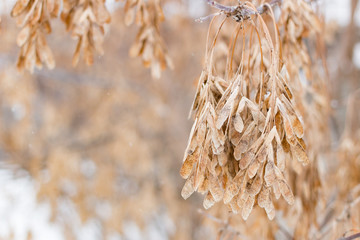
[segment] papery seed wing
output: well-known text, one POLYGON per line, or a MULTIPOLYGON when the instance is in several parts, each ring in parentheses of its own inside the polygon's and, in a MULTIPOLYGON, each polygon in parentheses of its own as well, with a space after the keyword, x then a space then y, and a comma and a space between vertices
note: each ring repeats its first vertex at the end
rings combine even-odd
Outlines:
POLYGON ((281 197, 281 194, 278 181, 275 181, 272 186, 274 195, 275 195, 275 198, 278 199, 281 197))
POLYGON ((211 193, 209 192, 211 191, 209 191, 204 199, 203 203, 203 207, 206 209, 208 209, 212 207, 215 203, 216 202, 213 197, 211 193))
POLYGON ((280 146, 282 145, 278 145, 277 147, 276 158, 277 167, 282 171, 286 170, 285 169, 285 165, 286 161, 285 153, 282 147, 280 146))
POLYGON ((279 188, 281 193, 284 198, 288 203, 288 204, 293 205, 294 203, 294 196, 288 184, 283 180, 278 182, 279 184, 279 188))
POLYGON ((253 208, 255 201, 255 197, 249 195, 249 196, 245 202, 244 206, 242 210, 242 218, 246 221, 249 216, 253 208))
POLYGON ((228 157, 227 155, 224 151, 222 152, 221 153, 217 155, 219 165, 222 166, 223 166, 227 163, 228 157))
POLYGON ((239 165, 240 169, 242 169, 242 170, 248 167, 250 163, 255 157, 254 149, 251 149, 245 153, 241 159, 240 158, 239 165))
POLYGON ((218 202, 222 199, 224 194, 223 190, 218 181, 214 176, 211 176, 210 179, 210 183, 209 187, 211 194, 216 202, 218 202))
POLYGON ((298 138, 302 138, 304 135, 304 130, 302 124, 298 118, 295 114, 291 114, 293 115, 290 115, 290 120, 292 128, 294 132, 298 138))
POLYGON ((269 219, 269 220, 273 220, 275 216, 275 208, 272 202, 270 202, 269 206, 266 208, 265 209, 266 212, 269 219))
POLYGON ((220 129, 226 120, 230 115, 232 110, 233 109, 235 100, 238 95, 239 91, 239 87, 237 85, 234 90, 230 95, 222 109, 219 111, 218 116, 216 122, 216 128, 219 129, 220 129))
POLYGON ((263 184, 262 177, 259 175, 257 175, 251 185, 248 189, 248 193, 252 196, 255 197, 260 191, 263 184))
POLYGON ((267 186, 272 186, 276 180, 275 169, 274 162, 270 161, 268 161, 265 168, 265 172, 264 179, 265 181, 267 186))
POLYGON ((183 187, 181 192, 181 196, 185 199, 186 199, 192 195, 195 190, 194 187, 194 179, 195 178, 191 177, 187 179, 183 187))
POLYGON ((244 124, 240 114, 238 113, 236 113, 236 114, 233 121, 234 127, 237 132, 240 133, 242 132, 244 128, 244 124))
POLYGON ((30 1, 31 0, 18 0, 13 8, 11 12, 11 17, 16 17, 20 15, 26 8, 30 1))
POLYGON ((20 46, 24 45, 24 44, 28 39, 30 35, 30 32, 31 28, 29 24, 27 24, 19 33, 17 37, 17 40, 16 41, 18 46, 20 46))
POLYGON ((224 196, 224 203, 226 204, 230 202, 233 198, 234 196, 238 194, 239 190, 239 187, 236 182, 233 182, 229 184, 225 191, 224 196))
POLYGON ((180 175, 185 179, 187 179, 190 175, 191 174, 194 167, 195 162, 199 159, 199 147, 198 150, 193 153, 188 155, 183 164, 180 170, 180 175))
POLYGON ((300 145, 301 144, 298 144, 294 146, 291 146, 291 151, 292 153, 298 160, 300 162, 304 165, 307 165, 309 162, 309 160, 305 151, 300 145))

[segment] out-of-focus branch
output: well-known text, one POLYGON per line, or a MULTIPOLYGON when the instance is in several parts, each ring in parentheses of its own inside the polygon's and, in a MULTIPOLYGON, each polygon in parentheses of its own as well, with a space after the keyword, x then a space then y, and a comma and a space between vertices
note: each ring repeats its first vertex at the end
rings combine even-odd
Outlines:
POLYGON ((205 217, 223 226, 223 229, 229 231, 233 233, 238 237, 241 237, 243 239, 247 239, 247 237, 243 235, 238 231, 235 229, 230 225, 228 220, 226 221, 218 218, 200 209, 199 208, 198 213, 199 213, 205 217))
POLYGON ((347 237, 343 237, 338 240, 352 240, 358 238, 360 238, 360 232, 358 233, 347 237))

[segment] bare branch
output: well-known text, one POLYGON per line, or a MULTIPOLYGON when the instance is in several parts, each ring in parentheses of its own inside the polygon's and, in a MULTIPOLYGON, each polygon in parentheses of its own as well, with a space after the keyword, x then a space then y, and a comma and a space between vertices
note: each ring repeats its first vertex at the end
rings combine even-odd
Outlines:
POLYGON ((251 9, 245 4, 241 4, 234 6, 229 6, 223 5, 215 1, 211 0, 206 0, 209 5, 223 12, 228 16, 232 16, 236 21, 239 21, 250 18, 252 15, 265 13, 267 10, 269 5, 272 7, 282 2, 282 0, 272 0, 270 3, 261 5, 262 6, 257 7, 256 11, 255 11, 251 9))
POLYGON ((227 13, 230 13, 234 11, 237 7, 238 6, 227 6, 220 4, 215 1, 209 0, 207 0, 207 3, 212 6, 218 9, 227 13))
POLYGON ((358 238, 360 238, 360 232, 358 233, 347 237, 343 237, 338 240, 352 240, 358 238))

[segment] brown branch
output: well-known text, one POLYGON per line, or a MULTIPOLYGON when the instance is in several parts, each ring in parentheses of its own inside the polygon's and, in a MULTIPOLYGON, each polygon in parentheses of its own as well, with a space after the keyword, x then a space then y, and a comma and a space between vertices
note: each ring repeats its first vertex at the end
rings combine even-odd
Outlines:
POLYGON ((338 240, 352 240, 358 238, 360 238, 360 232, 358 233, 347 237, 343 237, 338 240))
POLYGON ((268 9, 269 4, 272 7, 282 2, 282 0, 273 0, 269 3, 264 4, 256 8, 256 12, 250 8, 245 4, 243 4, 239 3, 239 5, 233 6, 229 6, 223 5, 212 0, 206 0, 209 5, 213 7, 218 9, 223 12, 228 16, 232 16, 236 21, 240 21, 248 19, 253 15, 265 13, 268 9))

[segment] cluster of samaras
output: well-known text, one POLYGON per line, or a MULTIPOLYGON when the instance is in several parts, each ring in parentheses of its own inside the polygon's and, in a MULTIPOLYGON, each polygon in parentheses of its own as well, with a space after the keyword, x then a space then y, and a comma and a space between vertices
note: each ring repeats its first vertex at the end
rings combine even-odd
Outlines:
MULTIPOLYGON (((293 103, 293 94, 288 80, 289 74, 278 53, 279 45, 279 39, 274 45, 266 25, 259 21, 264 34, 263 53, 269 54, 268 58, 261 56, 264 60, 264 67, 251 62, 247 67, 245 61, 241 61, 239 71, 234 74, 227 74, 223 77, 213 74, 213 67, 212 52, 206 62, 207 66, 200 76, 198 88, 192 109, 195 116, 195 122, 192 128, 182 167, 180 173, 183 178, 187 179, 182 190, 182 195, 186 200, 195 190, 206 195, 203 204, 206 209, 211 207, 217 202, 223 201, 232 212, 241 214, 246 220, 256 204, 265 210, 269 219, 273 219, 275 215, 274 198, 278 199, 282 196, 290 204, 294 204, 294 196, 290 187, 286 180, 286 160, 292 159, 305 165, 309 162, 306 152, 306 146, 303 140, 304 131, 302 123, 293 103), (253 66, 263 71, 260 75, 253 73, 259 71, 249 71, 243 70, 253 66)), ((256 48, 244 47, 248 51, 253 51, 248 54, 249 58, 261 53, 256 48)))
POLYGON ((124 8, 125 12, 125 21, 126 25, 130 25, 135 21, 140 28, 139 32, 133 45, 130 50, 130 57, 140 56, 142 57, 143 63, 146 67, 151 67, 151 73, 154 78, 159 78, 161 74, 161 70, 163 70, 167 67, 174 68, 171 60, 167 53, 165 45, 160 35, 159 26, 162 21, 164 21, 164 15, 160 4, 160 0, 147 1, 141 0, 127 0, 124 8))
POLYGON ((35 66, 41 68, 44 62, 50 70, 55 66, 55 62, 53 58, 53 55, 47 43, 45 34, 49 34, 51 31, 50 19, 59 14, 61 3, 59 0, 18 0, 12 10, 11 16, 16 18, 18 24, 22 29, 17 37, 17 44, 21 49, 17 65, 19 69, 25 68, 32 72, 35 66))
POLYGON ((52 69, 55 65, 52 53, 46 41, 46 34, 51 33, 51 26, 50 22, 52 18, 56 18, 59 14, 62 5, 61 17, 66 25, 67 30, 72 32, 72 37, 79 40, 73 58, 73 65, 77 64, 79 60, 81 50, 83 50, 85 62, 90 65, 93 61, 95 51, 100 54, 103 54, 102 44, 104 36, 104 25, 110 22, 110 16, 105 7, 105 2, 101 0, 82 0, 78 1, 62 0, 18 0, 12 11, 11 16, 17 18, 17 23, 22 29, 17 38, 17 43, 21 48, 20 55, 18 61, 18 69, 26 68, 33 73, 35 66, 42 69, 42 63, 46 64, 48 68, 52 69))
POLYGON ((194 103, 193 110, 198 113, 190 135, 189 143, 185 155, 185 159, 180 172, 181 176, 187 180, 182 191, 182 197, 187 198, 195 191, 206 194, 204 201, 204 207, 209 208, 216 202, 222 201, 230 206, 232 211, 236 213, 241 212, 243 218, 247 219, 256 201, 259 206, 265 209, 270 219, 274 218, 275 210, 272 201, 272 193, 277 200, 282 195, 289 204, 293 204, 294 198, 291 190, 284 177, 286 159, 295 158, 306 165, 308 161, 305 151, 305 145, 303 139, 303 127, 290 101, 291 94, 284 81, 282 86, 278 86, 283 91, 267 96, 262 106, 246 97, 242 94, 246 89, 245 84, 241 84, 243 80, 239 74, 237 81, 226 87, 226 82, 221 79, 214 78, 203 72, 201 79, 201 84, 194 103), (216 96, 225 90, 220 100, 216 104, 216 96), (275 106, 273 111, 270 106, 275 106))
MULTIPOLYGON (((17 19, 17 23, 22 29, 17 38, 17 43, 21 48, 18 64, 19 69, 26 69, 33 73, 35 67, 41 68, 44 62, 51 70, 55 65, 53 55, 46 41, 46 34, 51 33, 51 19, 61 15, 61 19, 65 23, 67 31, 71 32, 73 38, 78 41, 73 58, 73 66, 77 65, 79 60, 82 51, 84 60, 89 66, 94 62, 94 54, 104 55, 103 44, 106 24, 110 23, 111 19, 110 14, 105 6, 105 0, 80 0, 76 1, 70 0, 18 0, 13 9, 11 15, 17 19)), ((159 77, 162 69, 172 65, 166 51, 165 46, 159 33, 159 25, 164 19, 159 0, 143 1, 145 0, 127 0, 125 6, 125 20, 126 24, 131 24, 134 19, 136 10, 136 22, 141 27, 135 45, 131 51, 131 55, 138 56, 142 56, 146 66, 151 66, 152 70, 153 76, 159 77)))

